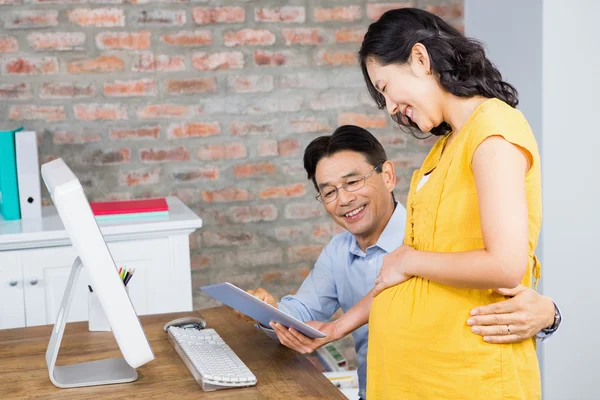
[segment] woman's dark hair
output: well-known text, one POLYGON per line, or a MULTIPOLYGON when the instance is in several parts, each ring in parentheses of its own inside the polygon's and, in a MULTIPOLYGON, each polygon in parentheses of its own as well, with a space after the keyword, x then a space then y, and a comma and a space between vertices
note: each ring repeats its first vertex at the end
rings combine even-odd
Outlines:
MULTIPOLYGON (((318 188, 315 177, 316 167, 319 161, 324 158, 329 157, 341 151, 353 151, 362 154, 370 165, 375 167, 387 160, 387 156, 380 142, 368 131, 360 127, 352 125, 344 125, 336 129, 332 135, 328 136, 322 136, 315 139, 308 145, 304 153, 304 167, 307 173, 307 177, 311 180, 318 191, 318 188)), ((380 173, 381 169, 376 172, 380 173)))
MULTIPOLYGON (((518 92, 513 86, 503 81, 500 72, 487 58, 482 43, 467 37, 434 14, 417 8, 402 8, 388 11, 382 15, 380 19, 370 25, 363 41, 358 55, 364 78, 370 94, 380 109, 385 109, 385 99, 372 84, 366 68, 367 60, 372 60, 383 66, 394 64, 402 65, 408 62, 413 46, 417 43, 423 44, 428 51, 432 72, 444 90, 458 97, 482 96, 488 98, 498 98, 515 108, 518 103, 518 92)), ((400 125, 418 128, 414 122, 399 113, 392 116, 392 119, 400 125)), ((450 132, 451 128, 448 123, 444 122, 431 130, 432 135, 441 136, 450 132)))

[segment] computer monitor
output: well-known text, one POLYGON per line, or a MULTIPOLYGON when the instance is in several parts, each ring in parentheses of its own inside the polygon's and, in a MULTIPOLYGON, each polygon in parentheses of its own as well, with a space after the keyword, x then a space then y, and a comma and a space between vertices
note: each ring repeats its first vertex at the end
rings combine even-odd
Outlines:
POLYGON ((62 159, 57 159, 41 166, 41 174, 77 255, 72 268, 46 354, 46 359, 51 380, 57 387, 74 387, 129 382, 137 379, 136 368, 154 359, 154 355, 122 281, 119 277, 118 270, 93 214, 88 200, 78 179, 62 159), (117 343, 124 357, 60 366, 55 365, 74 291, 74 287, 82 267, 86 268, 90 283, 106 315, 117 343))

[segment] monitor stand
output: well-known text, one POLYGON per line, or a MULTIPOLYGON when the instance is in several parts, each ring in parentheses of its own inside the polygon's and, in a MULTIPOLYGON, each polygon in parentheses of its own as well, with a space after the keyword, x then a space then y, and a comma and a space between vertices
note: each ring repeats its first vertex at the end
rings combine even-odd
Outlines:
POLYGON ((66 322, 73 299, 75 283, 76 283, 83 265, 78 256, 72 266, 68 281, 46 353, 46 362, 48 367, 50 379, 55 386, 62 388, 82 387, 131 382, 137 380, 138 376, 137 371, 128 365, 124 358, 112 358, 88 362, 79 363, 61 366, 55 366, 65 328, 66 322))

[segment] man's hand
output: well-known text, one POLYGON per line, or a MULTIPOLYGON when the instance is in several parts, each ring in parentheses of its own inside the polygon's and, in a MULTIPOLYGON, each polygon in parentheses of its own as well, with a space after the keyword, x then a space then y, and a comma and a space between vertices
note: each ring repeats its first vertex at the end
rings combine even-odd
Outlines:
POLYGON ((311 353, 320 347, 332 341, 338 340, 343 336, 335 321, 333 322, 326 322, 310 321, 306 324, 328 335, 324 338, 312 339, 292 328, 289 329, 278 323, 271 322, 270 325, 274 330, 277 335, 280 342, 287 347, 297 351, 303 354, 307 354, 311 353))
MULTIPOLYGON (((258 288, 254 290, 249 290, 246 292, 252 295, 264 302, 278 309, 277 303, 272 295, 263 288, 258 288)), ((255 320, 243 314, 236 310, 235 311, 236 318, 252 323, 258 323, 255 320)))
POLYGON ((511 299, 473 309, 467 322, 473 333, 483 336, 484 341, 491 343, 517 343, 533 337, 543 329, 552 325, 554 321, 554 304, 550 298, 541 295, 532 289, 522 285, 518 286, 512 289, 500 289, 494 290, 499 294, 512 297, 511 299))

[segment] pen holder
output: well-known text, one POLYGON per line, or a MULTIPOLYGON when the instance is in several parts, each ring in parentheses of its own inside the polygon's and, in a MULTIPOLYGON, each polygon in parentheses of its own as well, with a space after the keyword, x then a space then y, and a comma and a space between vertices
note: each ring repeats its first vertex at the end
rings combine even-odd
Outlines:
MULTIPOLYGON (((89 331, 111 331, 111 327, 110 324, 95 292, 88 292, 88 315, 89 319, 88 321, 89 331)), ((125 286, 126 293, 129 297, 129 287, 125 286)))

